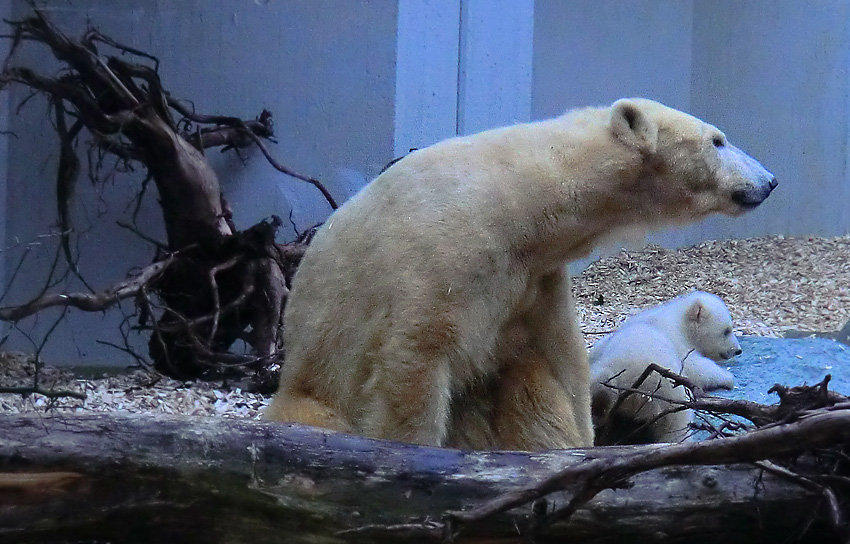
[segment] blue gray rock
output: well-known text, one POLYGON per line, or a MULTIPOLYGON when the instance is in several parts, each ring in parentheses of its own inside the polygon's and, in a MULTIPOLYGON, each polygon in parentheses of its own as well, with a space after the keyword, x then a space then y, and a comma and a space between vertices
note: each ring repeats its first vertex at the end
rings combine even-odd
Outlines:
MULTIPOLYGON (((787 338, 739 337, 743 353, 730 360, 728 365, 721 365, 734 374, 736 387, 730 391, 711 391, 711 395, 733 399, 742 399, 769 405, 779 403, 779 398, 775 393, 767 394, 768 390, 776 383, 786 386, 813 385, 822 381, 826 374, 831 374, 829 389, 850 396, 850 346, 829 338, 787 338)), ((697 431, 691 437, 695 440, 705 440, 710 434, 705 431, 697 431)), ((721 420, 707 414, 706 419, 717 427, 721 424, 721 420)), ((745 423, 750 423, 736 416, 725 417, 745 423)))
POLYGON ((829 373, 832 377, 829 388, 845 395, 850 395, 850 346, 832 339, 820 338, 783 338, 741 337, 740 341, 743 353, 729 361, 724 367, 729 369, 735 377, 736 385, 732 391, 719 391, 712 394, 729 398, 744 399, 765 404, 773 404, 779 401, 775 394, 768 395, 767 391, 776 383, 788 386, 811 385, 818 383, 829 373))

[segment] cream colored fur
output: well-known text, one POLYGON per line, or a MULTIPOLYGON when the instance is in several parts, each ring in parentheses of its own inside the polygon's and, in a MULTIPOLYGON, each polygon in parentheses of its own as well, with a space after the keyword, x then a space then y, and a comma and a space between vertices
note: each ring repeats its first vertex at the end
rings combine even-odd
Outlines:
POLYGON ((676 298, 626 319, 617 331, 599 340, 590 350, 591 382, 594 422, 597 428, 604 421, 609 424, 605 432, 597 434, 597 445, 644 442, 676 442, 686 438, 693 415, 691 409, 659 416, 675 406, 664 400, 683 401, 688 400, 687 392, 681 387, 673 387, 670 381, 653 372, 638 388, 659 398, 635 394, 628 396, 614 414, 610 413, 620 392, 617 388, 631 388, 647 367, 653 363, 687 377, 704 390, 732 389, 734 381, 732 374, 715 363, 726 360, 740 353, 740 346, 732 330, 732 319, 724 302, 714 294, 697 291, 676 298), (645 424, 649 424, 643 432, 637 431, 645 424))
POLYGON ((336 211, 316 235, 298 270, 285 314, 286 357, 279 388, 265 416, 273 420, 300 422, 343 431, 415 443, 481 449, 536 449, 592 445, 588 356, 577 323, 564 263, 586 255, 612 229, 631 226, 654 227, 696 220, 712 212, 743 213, 736 191, 766 198, 769 174, 764 169, 725 163, 711 141, 724 136, 717 129, 693 117, 646 99, 620 100, 611 107, 579 109, 552 120, 507 127, 445 141, 413 153, 396 163, 336 211))

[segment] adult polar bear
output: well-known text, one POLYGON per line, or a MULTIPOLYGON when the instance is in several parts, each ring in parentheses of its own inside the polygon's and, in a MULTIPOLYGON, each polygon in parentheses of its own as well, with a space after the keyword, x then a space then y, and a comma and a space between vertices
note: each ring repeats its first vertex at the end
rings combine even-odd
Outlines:
POLYGON ((564 263, 587 255, 598 242, 620 228, 651 228, 694 221, 715 211, 736 216, 762 203, 777 183, 759 163, 728 143, 722 131, 691 116, 646 99, 621 99, 609 107, 574 110, 552 120, 512 126, 448 140, 410 154, 383 173, 336 211, 317 233, 298 270, 285 313, 286 357, 279 386, 265 417, 412 443, 480 449, 532 449, 592 446, 593 435, 587 350, 579 329, 564 263))

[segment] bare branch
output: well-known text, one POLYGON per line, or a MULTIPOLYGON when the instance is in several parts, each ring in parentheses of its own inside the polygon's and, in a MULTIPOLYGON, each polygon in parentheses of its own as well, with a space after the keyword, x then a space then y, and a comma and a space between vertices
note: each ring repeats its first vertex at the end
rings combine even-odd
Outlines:
MULTIPOLYGON (((54 110, 51 116, 60 141, 60 158, 55 190, 62 238, 43 289, 24 304, 0 308, 0 320, 15 322, 50 307, 102 311, 115 305, 122 299, 135 296, 141 331, 152 325, 154 331, 148 345, 155 367, 174 376, 209 376, 212 365, 196 364, 198 359, 238 364, 270 360, 276 353, 282 303, 303 249, 280 248, 273 243, 276 224, 262 230, 260 238, 252 229, 238 234, 215 172, 202 153, 205 147, 259 148, 279 171, 317 186, 335 209, 336 203, 321 183, 278 164, 266 150, 264 140, 274 141, 272 115, 266 110, 255 120, 196 114, 186 103, 172 99, 160 80, 158 58, 89 29, 80 39, 63 34, 34 3, 29 4, 35 15, 12 23, 12 51, 0 76, 0 88, 20 83, 35 94, 44 94, 54 110), (174 255, 142 270, 138 275, 98 292, 54 294, 58 284, 73 273, 79 277, 76 255, 71 244, 73 192, 83 159, 76 154, 83 128, 91 134, 86 153, 89 180, 100 183, 116 172, 134 171, 136 160, 148 171, 137 195, 124 212, 132 210, 133 224, 119 224, 140 234, 134 223, 150 180, 155 182, 167 237, 167 247, 173 251, 197 248, 176 267, 168 267, 174 255), (55 74, 44 74, 25 66, 12 66, 12 57, 24 41, 45 45, 61 66, 55 74), (226 353, 237 339, 244 339, 261 357, 246 357, 226 353), (278 274, 261 274, 252 262, 255 257, 276 261, 278 274), (208 276, 214 293, 211 301, 204 283, 195 281, 208 276), (238 262, 240 267, 231 273, 215 275, 238 262), (57 267, 64 252, 69 269, 57 267), (154 312, 151 297, 162 303, 154 312), (112 170, 106 157, 116 156, 112 170), (126 52, 136 58, 118 57, 126 52), (248 307, 256 301, 260 308, 248 307)), ((163 244, 146 237, 163 254, 163 244)))
MULTIPOLYGON (((160 324, 159 327, 162 331, 171 332, 178 330, 184 330, 185 326, 193 330, 198 326, 210 322, 215 318, 215 313, 189 319, 181 316, 179 324, 169 325, 160 324)), ((226 315, 243 306, 254 292, 256 288, 250 284, 245 286, 244 290, 226 304, 220 307, 218 314, 219 318, 226 315)))
POLYGON ((291 177, 304 181, 313 185, 321 192, 328 202, 332 209, 336 210, 338 206, 335 200, 321 182, 315 179, 296 172, 281 164, 272 156, 267 148, 260 138, 252 132, 248 131, 248 134, 272 166, 279 171, 291 177))
MULTIPOLYGON (((605 435, 610 423, 611 418, 631 395, 636 394, 646 397, 647 402, 651 399, 663 400, 672 404, 683 405, 675 400, 661 397, 653 393, 641 390, 640 387, 652 373, 656 373, 667 379, 673 381, 676 386, 683 386, 690 390, 693 396, 698 399, 706 396, 705 392, 691 380, 668 369, 653 363, 646 367, 630 388, 621 388, 609 383, 623 372, 621 372, 613 376, 602 384, 607 387, 621 391, 613 405, 608 410, 605 417, 599 425, 598 435, 605 435)), ((661 414, 632 432, 637 432, 653 423, 665 415, 674 411, 680 411, 685 409, 689 406, 685 405, 661 414)))
POLYGON ((94 291, 79 271, 76 259, 72 256, 71 245, 71 235, 73 231, 71 216, 71 206, 73 201, 75 188, 80 170, 80 161, 74 148, 74 142, 84 125, 82 121, 77 119, 70 129, 66 126, 64 105, 61 100, 54 100, 54 110, 55 128, 59 137, 60 145, 60 151, 56 181, 56 195, 58 211, 59 225, 61 232, 60 242, 70 271, 77 277, 87 289, 94 291))
POLYGON ((22 387, 0 387, 0 394, 14 394, 25 395, 36 394, 41 395, 50 399, 67 398, 75 398, 84 401, 87 397, 85 393, 69 390, 58 390, 46 389, 40 386, 24 386, 22 387))
POLYGON ((237 265, 243 259, 243 255, 237 254, 224 262, 212 267, 208 272, 208 276, 213 297, 214 310, 212 317, 212 323, 208 338, 208 343, 212 344, 217 331, 220 317, 221 306, 218 286, 216 280, 216 275, 220 272, 230 269, 237 265))
POLYGON ((132 225, 126 223, 121 221, 116 221, 116 224, 120 227, 130 231, 137 235, 141 239, 155 246, 160 250, 165 251, 167 250, 167 245, 143 233, 137 228, 132 225))
POLYGON ((806 489, 820 493, 827 502, 830 522, 834 529, 839 529, 845 525, 838 499, 833 491, 829 487, 825 486, 770 461, 756 461, 755 465, 774 475, 793 482, 806 489))
POLYGON ((118 113, 113 116, 105 114, 100 108, 80 87, 68 84, 67 80, 47 78, 40 75, 28 68, 20 67, 11 67, 0 74, 0 88, 4 88, 10 83, 20 83, 38 91, 46 93, 57 99, 63 99, 72 104, 89 123, 99 131, 105 133, 113 133, 120 129, 122 124, 130 120, 126 115, 118 113))
POLYGON ((128 63, 117 57, 111 57, 108 62, 108 66, 119 72, 128 85, 132 86, 136 95, 143 99, 145 103, 155 109, 159 117, 168 123, 172 130, 176 131, 176 126, 168 109, 164 91, 156 69, 152 69, 146 66, 128 63), (146 92, 138 88, 133 81, 134 76, 142 80, 148 85, 146 92))
POLYGON ((213 351, 210 347, 199 338, 192 327, 193 322, 180 315, 171 308, 165 307, 164 311, 173 316, 182 324, 187 338, 190 342, 193 350, 198 359, 207 363, 214 363, 227 366, 238 367, 249 365, 272 360, 281 354, 278 352, 273 352, 262 356, 242 355, 234 353, 218 352, 213 351))
POLYGON ((8 281, 6 286, 0 295, 0 304, 5 299, 12 287, 28 255, 31 250, 32 252, 32 247, 26 247, 23 252, 11 276, 8 281))
POLYGON ((107 105, 108 113, 124 110, 131 110, 139 105, 139 100, 129 92, 116 75, 109 69, 92 48, 83 43, 68 38, 55 27, 41 10, 33 6, 34 16, 19 23, 24 30, 35 38, 49 46, 54 56, 60 61, 67 63, 86 78, 86 84, 98 98, 98 103, 107 105))
POLYGON ((157 57, 138 49, 128 46, 116 41, 109 37, 102 34, 97 29, 89 29, 82 41, 91 45, 95 42, 99 42, 104 43, 120 51, 148 59, 154 62, 154 72, 158 73, 160 61, 157 57))
MULTIPOLYGON (((323 195, 333 210, 338 208, 336 201, 322 183, 315 179, 297 172, 279 163, 271 154, 260 137, 246 125, 244 121, 235 117, 200 115, 190 110, 178 100, 168 97, 168 105, 173 108, 186 118, 199 123, 213 123, 237 128, 252 141, 260 150, 269 163, 277 170, 289 176, 314 185, 323 195)), ((271 113, 263 112, 270 119, 271 113)))
POLYGON ((104 310, 112 306, 122 299, 135 296, 150 282, 157 277, 174 262, 176 256, 172 254, 164 259, 146 267, 138 274, 132 278, 121 282, 98 293, 75 293, 43 295, 21 306, 0 308, 0 320, 7 321, 17 321, 44 309, 55 306, 72 307, 91 312, 104 310))

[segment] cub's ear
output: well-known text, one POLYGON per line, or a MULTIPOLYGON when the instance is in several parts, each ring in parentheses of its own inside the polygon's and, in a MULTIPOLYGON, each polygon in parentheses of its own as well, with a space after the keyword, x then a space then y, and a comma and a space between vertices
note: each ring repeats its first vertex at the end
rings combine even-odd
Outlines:
POLYGON ((703 303, 699 300, 697 300, 691 304, 686 313, 687 320, 695 323, 699 323, 704 317, 706 312, 703 303))
POLYGON ((620 99, 613 104, 611 108, 610 126, 613 135, 626 145, 635 147, 645 154, 653 154, 657 149, 658 128, 656 124, 647 114, 637 102, 627 99, 620 99))

